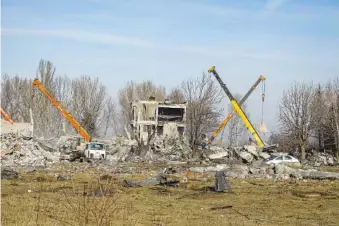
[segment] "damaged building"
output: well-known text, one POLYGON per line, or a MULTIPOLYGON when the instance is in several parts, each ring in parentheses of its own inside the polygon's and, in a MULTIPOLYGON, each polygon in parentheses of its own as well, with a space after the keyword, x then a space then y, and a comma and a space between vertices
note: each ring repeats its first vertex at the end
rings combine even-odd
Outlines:
POLYGON ((174 138, 183 137, 185 134, 186 108, 186 103, 172 103, 166 100, 165 102, 160 102, 151 97, 149 100, 136 101, 132 103, 132 108, 133 118, 131 122, 132 130, 135 136, 145 141, 153 134, 157 137, 168 138, 174 138))

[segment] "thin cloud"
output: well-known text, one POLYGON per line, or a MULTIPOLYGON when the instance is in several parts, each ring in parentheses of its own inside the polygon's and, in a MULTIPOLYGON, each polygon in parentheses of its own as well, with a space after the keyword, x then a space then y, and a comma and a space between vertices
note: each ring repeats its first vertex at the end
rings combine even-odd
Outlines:
POLYGON ((153 45, 149 42, 136 38, 127 37, 109 34, 83 31, 62 29, 56 30, 29 29, 15 28, 2 28, 2 35, 31 35, 50 36, 54 36, 72 39, 74 40, 106 44, 115 45, 124 45, 144 47, 153 45))
MULTIPOLYGON (((229 47, 225 46, 221 47, 201 45, 185 45, 166 43, 158 43, 136 38, 127 37, 105 33, 98 33, 78 30, 58 29, 51 30, 51 29, 43 30, 45 29, 34 29, 12 28, 2 28, 2 35, 22 35, 45 36, 58 37, 70 39, 83 42, 100 43, 106 45, 122 45, 140 47, 146 47, 162 49, 168 51, 183 52, 197 54, 208 55, 217 57, 236 58, 243 58, 262 60, 308 60, 312 60, 310 59, 288 54, 274 53, 270 52, 266 53, 261 53, 249 51, 245 48, 229 47)), ((241 42, 237 45, 242 46, 241 42)))
POLYGON ((267 0, 265 7, 266 10, 274 11, 276 10, 284 4, 285 4, 290 0, 267 0))

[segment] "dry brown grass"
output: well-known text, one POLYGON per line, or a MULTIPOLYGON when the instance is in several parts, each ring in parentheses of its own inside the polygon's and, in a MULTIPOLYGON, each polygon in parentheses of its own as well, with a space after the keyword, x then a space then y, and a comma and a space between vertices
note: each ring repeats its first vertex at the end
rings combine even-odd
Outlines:
MULTIPOLYGON (((170 188, 155 186, 136 188, 123 188, 121 183, 124 178, 118 175, 112 175, 99 178, 97 172, 90 171, 74 174, 72 181, 57 181, 53 173, 40 172, 32 174, 24 174, 19 180, 2 181, 2 225, 109 225, 241 225, 339 225, 339 181, 318 181, 278 182, 256 179, 230 180, 235 194, 221 193, 214 193, 208 190, 208 186, 213 185, 213 175, 193 174, 189 183, 181 184, 181 188, 170 188)), ((146 173, 127 177, 140 179, 147 177, 146 173)))

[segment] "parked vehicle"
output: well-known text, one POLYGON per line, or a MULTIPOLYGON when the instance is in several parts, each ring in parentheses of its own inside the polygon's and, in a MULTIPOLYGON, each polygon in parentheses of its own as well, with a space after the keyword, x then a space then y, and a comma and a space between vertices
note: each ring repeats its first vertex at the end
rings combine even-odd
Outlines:
POLYGON ((284 155, 282 156, 273 156, 265 161, 265 164, 279 164, 283 163, 292 164, 300 164, 299 160, 296 158, 290 155, 284 155))

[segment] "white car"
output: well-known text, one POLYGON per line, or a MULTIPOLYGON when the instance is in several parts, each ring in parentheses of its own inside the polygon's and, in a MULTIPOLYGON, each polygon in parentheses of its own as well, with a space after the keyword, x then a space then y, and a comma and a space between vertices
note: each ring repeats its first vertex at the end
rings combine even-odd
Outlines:
POLYGON ((283 163, 292 164, 300 164, 299 160, 296 158, 292 156, 288 155, 285 155, 281 156, 273 156, 265 161, 266 164, 279 164, 283 163))

